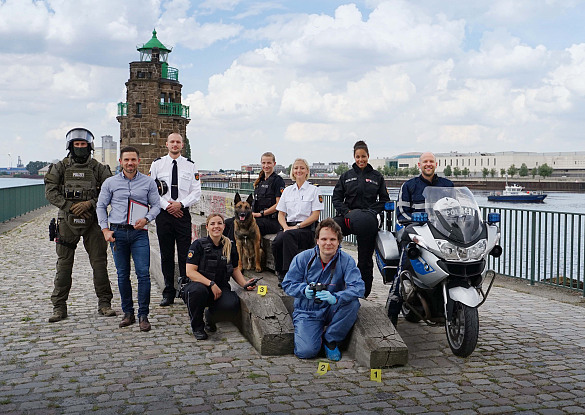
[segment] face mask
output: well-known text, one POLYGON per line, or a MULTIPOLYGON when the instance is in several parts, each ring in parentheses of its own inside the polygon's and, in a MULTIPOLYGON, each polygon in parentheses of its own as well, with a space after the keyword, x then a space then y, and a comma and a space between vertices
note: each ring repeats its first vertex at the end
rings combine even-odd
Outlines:
POLYGON ((72 151, 72 155, 75 162, 82 163, 86 161, 90 155, 91 149, 88 145, 87 147, 73 147, 72 151))

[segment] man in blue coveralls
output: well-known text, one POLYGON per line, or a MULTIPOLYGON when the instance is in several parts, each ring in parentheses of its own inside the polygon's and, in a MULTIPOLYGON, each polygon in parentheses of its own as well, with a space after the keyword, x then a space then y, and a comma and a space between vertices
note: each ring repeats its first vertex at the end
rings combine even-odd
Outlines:
POLYGON ((359 298, 364 296, 365 286, 355 262, 351 256, 340 249, 340 243, 343 237, 341 229, 333 219, 329 218, 322 221, 316 229, 316 246, 295 256, 281 286, 288 295, 295 297, 293 319, 295 331, 294 338, 294 354, 301 359, 316 357, 324 342, 326 358, 337 362, 342 357, 337 344, 344 340, 357 318, 357 313, 360 306, 359 298))

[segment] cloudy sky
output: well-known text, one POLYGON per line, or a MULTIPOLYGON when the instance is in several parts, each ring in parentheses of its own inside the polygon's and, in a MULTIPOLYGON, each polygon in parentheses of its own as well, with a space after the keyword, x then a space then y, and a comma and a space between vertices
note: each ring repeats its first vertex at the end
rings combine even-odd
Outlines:
POLYGON ((0 0, 0 148, 0 166, 15 165, 19 155, 25 164, 32 160, 47 161, 65 156, 64 134, 74 126, 86 126, 98 137, 108 134, 118 140, 117 103, 126 101, 125 83, 129 76, 129 62, 140 59, 135 47, 148 41, 155 27, 160 41, 173 49, 168 63, 179 70, 179 79, 183 86, 183 104, 190 106, 191 119, 187 132, 192 144, 192 157, 200 169, 238 168, 243 163, 258 162, 263 151, 273 151, 279 163, 287 165, 297 157, 326 162, 352 159, 352 145, 358 138, 367 140, 372 158, 388 157, 409 151, 462 152, 507 151, 585 151, 585 2, 577 0, 424 0, 412 1, 218 0, 195 1, 181 0, 0 0))

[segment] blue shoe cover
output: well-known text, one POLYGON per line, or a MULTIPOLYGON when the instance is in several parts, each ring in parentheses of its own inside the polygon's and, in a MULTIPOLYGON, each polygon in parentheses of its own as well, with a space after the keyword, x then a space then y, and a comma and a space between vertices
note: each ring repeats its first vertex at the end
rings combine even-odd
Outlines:
POLYGON ((326 358, 332 361, 339 361, 341 358, 341 353, 338 347, 337 346, 333 349, 332 350, 327 347, 327 345, 326 344, 324 348, 325 350, 326 358))

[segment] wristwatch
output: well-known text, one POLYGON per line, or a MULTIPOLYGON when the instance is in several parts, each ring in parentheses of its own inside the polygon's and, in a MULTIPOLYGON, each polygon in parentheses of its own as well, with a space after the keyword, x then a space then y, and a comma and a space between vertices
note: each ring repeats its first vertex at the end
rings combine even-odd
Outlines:
POLYGON ((261 212, 260 211, 262 217, 264 217, 264 211, 266 210, 262 209, 261 212))
POLYGON ((208 287, 211 288, 214 284, 215 286, 215 282, 214 281, 210 281, 210 282, 208 287))
POLYGON ((297 229, 301 229, 301 228, 300 224, 297 224, 296 227, 297 229))

